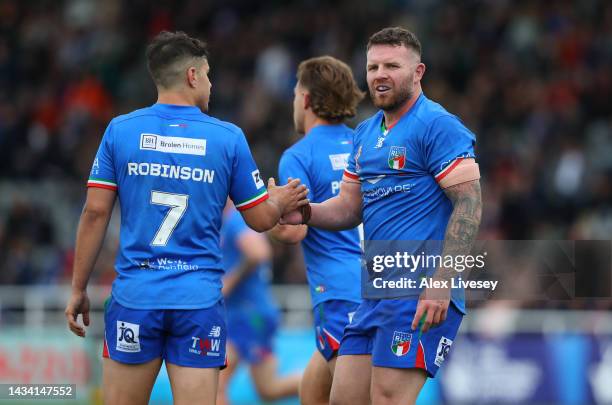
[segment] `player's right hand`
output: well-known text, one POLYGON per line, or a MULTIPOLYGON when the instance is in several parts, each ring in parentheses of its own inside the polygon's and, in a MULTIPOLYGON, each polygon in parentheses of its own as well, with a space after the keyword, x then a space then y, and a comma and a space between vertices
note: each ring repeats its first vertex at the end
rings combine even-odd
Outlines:
POLYGON ((277 204, 283 215, 309 203, 307 198, 308 190, 305 185, 301 184, 299 179, 293 179, 289 178, 287 184, 283 186, 277 186, 273 177, 268 180, 268 191, 270 200, 277 204))
POLYGON ((69 329, 76 335, 84 338, 86 333, 84 327, 77 323, 77 316, 82 313, 83 323, 85 326, 89 326, 90 321, 89 316, 90 303, 86 291, 73 291, 65 311, 65 315, 67 320, 69 329))
POLYGON ((419 326, 422 333, 426 332, 431 328, 439 325, 446 320, 450 303, 450 297, 451 293, 450 288, 425 288, 418 300, 416 311, 412 321, 412 330, 418 330, 419 326))

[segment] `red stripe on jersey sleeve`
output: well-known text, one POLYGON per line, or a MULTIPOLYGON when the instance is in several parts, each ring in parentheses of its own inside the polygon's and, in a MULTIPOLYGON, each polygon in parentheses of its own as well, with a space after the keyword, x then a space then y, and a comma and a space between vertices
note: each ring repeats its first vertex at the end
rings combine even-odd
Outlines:
POLYGON ((117 186, 106 185, 102 184, 92 183, 88 183, 87 185, 88 189, 90 187, 101 188, 115 191, 117 190, 117 186))
POLYGON ((451 172, 463 159, 461 158, 457 158, 456 160, 436 176, 435 179, 438 183, 439 182, 451 172))
POLYGON ((269 194, 267 193, 266 192, 263 196, 256 200, 248 204, 237 208, 239 211, 243 211, 250 208, 254 207, 259 204, 263 202, 269 198, 269 194))
POLYGON ((347 170, 345 170, 344 173, 344 175, 353 180, 359 180, 359 176, 355 174, 350 172, 347 170))

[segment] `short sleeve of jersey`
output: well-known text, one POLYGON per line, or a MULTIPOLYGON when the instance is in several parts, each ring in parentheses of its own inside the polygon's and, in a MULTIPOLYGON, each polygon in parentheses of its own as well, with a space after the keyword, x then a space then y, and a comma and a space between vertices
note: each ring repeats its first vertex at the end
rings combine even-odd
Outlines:
POLYGON ((117 184, 114 166, 113 139, 112 123, 107 127, 94 160, 87 184, 88 187, 95 187, 113 190, 117 190, 117 184))
POLYGON ((355 131, 355 134, 353 142, 353 150, 348 159, 347 166, 344 171, 344 175, 352 180, 358 181, 359 177, 357 171, 357 160, 361 154, 361 147, 360 142, 358 142, 357 132, 361 126, 358 126, 355 131))
POLYGON ((255 206, 264 201, 269 197, 263 180, 253 158, 244 135, 241 132, 236 142, 232 165, 232 169, 230 191, 230 197, 238 210, 242 211, 255 206))
POLYGON ((296 154, 292 152, 287 152, 282 155, 279 165, 279 181, 281 185, 287 184, 289 177, 300 180, 302 184, 306 186, 309 191, 308 197, 311 201, 313 199, 311 183, 308 173, 305 167, 305 162, 296 154))
POLYGON ((450 115, 445 115, 434 120, 425 138, 424 150, 425 164, 429 173, 434 176, 437 182, 438 182, 456 166, 462 159, 475 157, 474 149, 475 141, 475 135, 461 123, 457 117, 450 115))

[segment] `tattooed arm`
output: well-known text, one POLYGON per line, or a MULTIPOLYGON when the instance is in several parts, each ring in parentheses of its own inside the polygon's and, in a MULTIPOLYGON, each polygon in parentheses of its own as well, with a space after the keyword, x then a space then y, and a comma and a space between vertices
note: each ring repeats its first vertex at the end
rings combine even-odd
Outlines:
MULTIPOLYGON (((453 210, 446 229, 444 245, 441 257, 464 255, 469 255, 477 234, 481 219, 482 205, 480 184, 478 179, 447 187, 444 191, 453 204, 453 210)), ((450 288, 446 289, 439 288, 434 291, 426 290, 419 300, 412 326, 415 331, 422 316, 426 312, 426 317, 421 331, 426 332, 432 325, 436 325, 445 320, 450 300, 450 288)), ((450 280, 455 272, 453 268, 441 268, 437 269, 434 279, 447 281, 450 287, 450 280)))
MULTIPOLYGON (((451 201, 453 205, 453 210, 446 229, 444 246, 442 254, 443 257, 449 256, 466 255, 470 253, 480 225, 482 207, 481 192, 479 180, 475 180, 469 182, 458 184, 450 187, 444 190, 446 195, 451 201)), ((454 269, 440 269, 436 274, 436 276, 446 280, 452 277, 454 269)))

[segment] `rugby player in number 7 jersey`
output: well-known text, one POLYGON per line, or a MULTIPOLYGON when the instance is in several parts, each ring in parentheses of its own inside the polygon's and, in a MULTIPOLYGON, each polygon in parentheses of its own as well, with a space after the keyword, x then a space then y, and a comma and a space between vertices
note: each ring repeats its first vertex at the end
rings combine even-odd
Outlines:
POLYGON ((206 114, 211 89, 207 51, 204 43, 181 32, 163 32, 154 39, 147 49, 148 67, 158 90, 157 104, 113 119, 107 127, 92 167, 85 206, 78 226, 71 297, 65 312, 70 330, 79 336, 85 337, 85 328, 76 321, 81 313, 86 327, 89 323, 89 301, 86 291, 87 283, 102 243, 116 198, 121 202, 121 238, 115 266, 117 276, 105 308, 105 332, 103 356, 103 395, 106 404, 146 404, 161 364, 165 359, 175 404, 209 404, 215 401, 219 369, 225 365, 226 324, 221 290, 223 271, 219 243, 223 209, 229 196, 251 228, 260 232, 273 228, 284 211, 296 209, 306 203, 307 189, 296 181, 277 188, 271 178, 267 191, 252 157, 244 135, 235 125, 215 119, 206 114))
MULTIPOLYGON (((339 195, 320 204, 312 204, 309 210, 295 211, 283 217, 283 224, 306 223, 310 226, 331 230, 348 229, 363 221, 365 241, 445 241, 440 253, 443 257, 469 254, 480 223, 481 213, 480 176, 474 153, 475 137, 458 119, 422 93, 420 82, 426 67, 421 61, 421 45, 414 34, 402 28, 386 28, 371 36, 367 48, 367 81, 373 104, 382 109, 355 129, 354 149, 344 174, 339 195)), ((409 299, 364 299, 345 331, 340 347, 331 393, 331 404, 405 404, 414 403, 427 377, 434 377, 449 351, 465 311, 463 291, 449 288, 426 288, 420 292, 420 297, 409 299)), ((436 268, 434 277, 447 281, 454 272, 454 268, 436 268)))
MULTIPOLYGON (((322 202, 338 194, 343 173, 353 146, 353 131, 342 122, 355 115, 357 105, 363 97, 348 66, 335 58, 324 56, 303 61, 298 68, 297 81, 294 91, 294 123, 297 132, 306 136, 284 152, 279 165, 279 181, 285 182, 292 178, 299 178, 310 190, 309 201, 322 202)), ((292 243, 302 242, 312 300, 317 351, 313 355, 305 371, 300 390, 300 402, 307 405, 328 403, 336 356, 344 329, 350 320, 360 301, 360 251, 358 230, 354 228, 338 232, 332 232, 315 228, 309 229, 304 225, 285 226, 279 225, 270 232, 271 236, 282 241, 292 243)))

